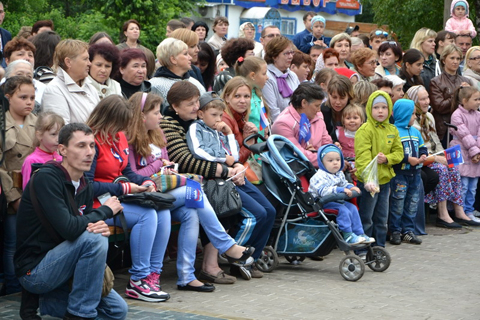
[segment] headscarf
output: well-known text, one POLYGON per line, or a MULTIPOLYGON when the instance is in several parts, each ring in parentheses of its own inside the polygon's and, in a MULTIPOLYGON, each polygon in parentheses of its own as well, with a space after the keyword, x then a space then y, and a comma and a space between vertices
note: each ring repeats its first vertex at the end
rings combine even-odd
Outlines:
POLYGON ((415 111, 417 119, 420 125, 420 130, 423 138, 425 142, 430 141, 431 137, 430 132, 437 132, 427 116, 427 113, 423 112, 418 103, 418 94, 420 90, 426 90, 425 86, 420 85, 416 85, 418 86, 413 86, 409 88, 405 94, 405 98, 412 100, 415 104, 415 111))

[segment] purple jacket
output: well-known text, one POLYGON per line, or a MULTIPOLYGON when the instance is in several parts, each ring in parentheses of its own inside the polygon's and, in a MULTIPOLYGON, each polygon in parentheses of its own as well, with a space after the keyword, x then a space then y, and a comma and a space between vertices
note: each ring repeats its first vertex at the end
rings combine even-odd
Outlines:
POLYGON ((143 157, 136 153, 135 149, 133 145, 129 145, 129 158, 128 160, 132 170, 136 173, 145 176, 150 176, 154 174, 159 172, 161 167, 163 166, 163 159, 169 161, 168 153, 166 147, 160 149, 162 154, 161 159, 155 160, 153 155, 151 155, 147 158, 143 157))
POLYGON ((454 137, 449 146, 459 145, 461 146, 462 156, 465 162, 459 166, 460 175, 463 177, 480 177, 480 163, 475 164, 471 162, 472 157, 480 153, 480 139, 477 138, 480 136, 480 112, 473 110, 468 111, 463 106, 459 105, 457 110, 452 114, 451 121, 452 124, 458 127, 458 131, 451 130, 451 133, 454 137))

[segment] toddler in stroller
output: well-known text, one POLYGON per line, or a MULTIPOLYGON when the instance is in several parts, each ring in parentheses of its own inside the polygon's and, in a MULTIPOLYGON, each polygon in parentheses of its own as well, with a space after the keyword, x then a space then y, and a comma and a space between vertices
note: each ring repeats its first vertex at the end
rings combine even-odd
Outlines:
MULTIPOLYGON (((308 190, 316 197, 324 197, 331 194, 344 193, 351 198, 353 191, 360 193, 360 190, 352 184, 348 183, 343 172, 344 164, 344 159, 341 150, 336 146, 332 144, 328 144, 319 149, 317 153, 319 169, 310 180, 310 185, 308 190)), ((334 209, 338 211, 336 221, 345 241, 349 244, 372 243, 376 240, 365 235, 357 208, 354 204, 347 202, 340 203, 338 202, 329 202, 322 207, 325 209, 334 209)))

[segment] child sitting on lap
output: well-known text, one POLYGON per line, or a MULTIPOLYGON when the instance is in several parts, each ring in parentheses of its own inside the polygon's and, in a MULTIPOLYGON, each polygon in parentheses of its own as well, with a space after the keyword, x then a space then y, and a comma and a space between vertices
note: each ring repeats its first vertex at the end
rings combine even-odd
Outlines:
MULTIPOLYGON (((322 197, 334 193, 344 193, 351 197, 353 191, 360 193, 360 190, 352 184, 347 182, 344 174, 342 170, 344 166, 344 161, 342 153, 338 147, 332 144, 327 144, 318 150, 318 161, 319 169, 310 181, 309 192, 318 197, 322 197)), ((340 203, 336 202, 331 202, 324 205, 325 208, 338 210, 337 221, 339 228, 343 235, 345 241, 350 244, 371 243, 375 242, 375 239, 365 235, 359 215, 356 206, 349 202, 340 203)))

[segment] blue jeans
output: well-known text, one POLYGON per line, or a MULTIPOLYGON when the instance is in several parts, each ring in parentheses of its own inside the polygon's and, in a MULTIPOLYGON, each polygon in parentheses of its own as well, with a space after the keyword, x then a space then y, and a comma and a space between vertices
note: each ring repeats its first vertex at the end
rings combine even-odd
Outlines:
POLYGON ((464 204, 464 211, 468 214, 473 212, 474 210, 475 197, 476 193, 477 185, 479 179, 477 178, 465 177, 461 177, 462 187, 462 197, 464 204))
POLYGON ((49 251, 39 264, 27 274, 19 278, 20 282, 25 289, 33 293, 41 295, 41 304, 51 300, 55 304, 40 308, 43 310, 48 309, 54 317, 63 317, 66 309, 71 315, 87 318, 95 318, 120 320, 125 319, 128 309, 127 303, 113 290, 106 298, 101 298, 101 294, 103 283, 104 270, 108 247, 108 238, 101 235, 84 231, 75 241, 65 241, 49 251), (68 294, 68 282, 73 275, 72 291, 68 294), (68 295, 68 300, 64 300, 68 295))
POLYGON ((387 228, 387 222, 389 206, 390 183, 380 185, 380 192, 375 194, 373 198, 370 193, 371 192, 366 191, 363 183, 359 181, 357 185, 360 188, 362 195, 358 198, 359 202, 359 212, 363 227, 366 235, 370 237, 374 237, 376 241, 375 245, 385 247, 387 228))
POLYGON ((242 202, 242 207, 241 214, 243 218, 239 226, 239 230, 236 234, 235 239, 239 245, 249 245, 255 247, 255 251, 252 257, 256 260, 259 258, 268 240, 275 219, 276 213, 275 209, 265 196, 252 184, 246 180, 244 186, 237 186, 237 191, 239 192, 242 202))
MULTIPOLYGON (((157 212, 152 208, 148 208, 133 204, 122 203, 124 213, 128 227, 131 231, 130 236, 130 242, 132 262, 132 267, 129 271, 133 280, 136 281, 146 278, 151 272, 161 273, 165 253, 171 229, 171 218, 169 210, 161 210, 157 212)), ((116 218, 112 218, 105 221, 108 225, 114 225, 114 219, 119 220, 116 218)), ((120 222, 117 220, 115 225, 120 226, 120 222)))
POLYGON ((204 196, 204 208, 188 208, 184 207, 185 201, 186 187, 180 187, 168 192, 176 198, 172 212, 172 220, 177 221, 181 223, 178 239, 177 269, 178 279, 177 284, 183 286, 196 279, 194 273, 195 269, 194 266, 196 254, 196 250, 199 228, 199 223, 201 224, 214 247, 218 249, 220 253, 224 253, 236 243, 226 232, 217 217, 207 198, 204 196))
POLYGON ((417 214, 420 195, 420 186, 422 183, 420 172, 413 175, 406 175, 398 174, 390 181, 391 189, 390 201, 389 230, 391 232, 397 231, 401 233, 405 233, 410 231, 414 232, 415 226, 415 218, 417 214))
POLYGON ((6 214, 4 222, 3 221, 5 234, 4 235, 4 247, 3 260, 5 280, 6 294, 12 294, 17 292, 21 292, 22 288, 15 274, 14 260, 14 256, 16 248, 16 228, 17 214, 6 214))
POLYGON ((339 227, 340 231, 348 233, 352 232, 358 235, 364 234, 364 232, 361 221, 358 211, 357 207, 353 204, 349 202, 345 201, 344 203, 332 202, 326 204, 323 208, 328 209, 333 209, 338 210, 336 221, 339 227))

